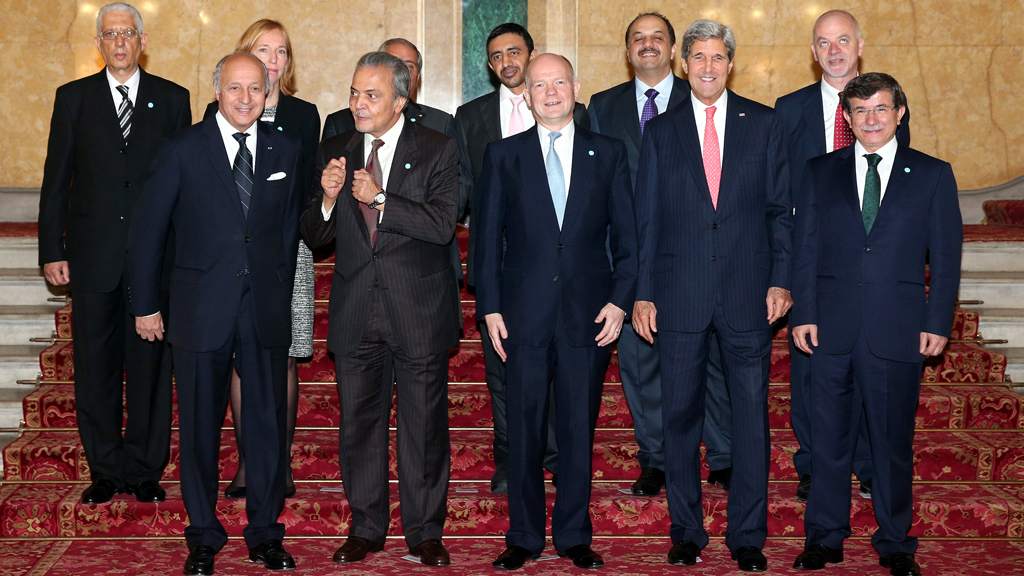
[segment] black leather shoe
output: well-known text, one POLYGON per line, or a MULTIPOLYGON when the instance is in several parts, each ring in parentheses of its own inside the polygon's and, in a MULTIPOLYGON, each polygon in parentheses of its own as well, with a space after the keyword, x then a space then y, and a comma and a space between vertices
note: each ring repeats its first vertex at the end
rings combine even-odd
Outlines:
POLYGON ((720 470, 711 470, 707 479, 707 483, 712 486, 716 486, 721 488, 728 492, 729 490, 731 479, 732 467, 720 470))
POLYGON ((869 478, 860 482, 859 491, 860 495, 864 498, 871 499, 872 495, 872 480, 869 478))
POLYGON ((137 501, 142 502, 164 502, 166 497, 166 491, 160 486, 158 482, 151 480, 147 480, 135 485, 130 484, 126 486, 126 493, 136 496, 137 501))
POLYGON ((661 489, 665 486, 665 474, 662 470, 651 467, 643 468, 639 477, 631 486, 632 494, 638 496, 654 496, 660 493, 661 489))
POLYGON ((516 570, 521 568, 527 560, 535 560, 539 558, 540 554, 535 554, 524 548, 519 546, 513 546, 506 548, 492 563, 492 567, 497 569, 508 570, 516 570))
POLYGON ((357 562, 363 560, 371 552, 378 552, 384 549, 383 543, 374 542, 360 537, 350 536, 342 546, 337 550, 333 556, 333 561, 339 563, 357 562))
POLYGON ((422 564, 430 566, 449 566, 451 557, 439 539, 428 539, 413 547, 409 547, 410 554, 419 558, 422 564))
POLYGON ((806 547, 804 551, 798 555, 794 562, 793 568, 804 570, 819 570, 825 568, 827 563, 841 563, 843 560, 843 550, 831 548, 823 545, 812 545, 806 547))
POLYGON ((293 484, 289 486, 286 486, 285 497, 287 498, 291 498, 295 496, 296 492, 296 486, 293 484))
POLYGON ((183 569, 183 573, 190 576, 202 575, 207 576, 214 574, 214 559, 216 552, 211 546, 199 545, 192 548, 187 558, 183 569))
POLYGON ((805 474, 800 479, 796 492, 797 499, 802 502, 806 502, 809 496, 811 484, 811 474, 805 474))
POLYGON ((694 565, 701 554, 700 548, 693 541, 683 540, 684 541, 675 542, 668 553, 667 558, 667 562, 672 565, 683 566, 687 566, 694 565))
POLYGON ((296 565, 294 559, 291 554, 286 551, 283 546, 281 540, 271 539, 264 542, 253 548, 249 548, 249 562, 262 562, 267 569, 278 571, 295 569, 296 565))
POLYGON ((496 464, 496 469, 491 479, 490 487, 492 494, 507 494, 508 486, 507 476, 508 472, 507 464, 496 464))
POLYGON ((246 486, 237 486, 231 483, 224 491, 225 498, 230 499, 242 499, 246 497, 246 486))
POLYGON ((117 494, 124 492, 118 489, 113 482, 107 479, 101 479, 92 482, 90 486, 83 492, 81 500, 83 504, 100 504, 108 502, 117 494))
POLYGON ((900 553, 893 553, 880 558, 880 565, 886 568, 890 568, 890 574, 893 576, 921 576, 921 569, 915 559, 914 554, 900 553))
POLYGON ((740 570, 748 572, 762 572, 767 570, 767 560, 760 549, 754 546, 743 546, 732 552, 732 559, 737 561, 738 566, 740 570))
POLYGON ((559 552, 559 557, 571 559, 576 567, 584 569, 598 569, 604 566, 603 558, 587 545, 576 545, 568 549, 564 552, 559 552))

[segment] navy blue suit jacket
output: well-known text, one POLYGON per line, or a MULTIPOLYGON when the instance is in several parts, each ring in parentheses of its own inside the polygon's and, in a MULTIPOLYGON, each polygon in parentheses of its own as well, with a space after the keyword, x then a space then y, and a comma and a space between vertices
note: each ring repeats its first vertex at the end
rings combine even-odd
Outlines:
POLYGON ((130 237, 129 250, 131 314, 141 317, 159 311, 159 270, 169 228, 175 229, 175 261, 171 272, 170 313, 166 323, 168 342, 190 352, 208 352, 223 348, 234 328, 247 275, 249 280, 258 335, 263 348, 287 348, 291 342, 291 299, 299 231, 299 215, 306 195, 301 189, 301 145, 299 139, 270 128, 266 123, 257 122, 257 148, 252 198, 247 219, 243 214, 232 168, 214 115, 174 135, 153 162, 147 188, 138 203, 130 237), (285 176, 268 179, 281 172, 285 176))
POLYGON ((959 282, 963 230, 955 180, 950 164, 899 145, 886 190, 870 234, 865 233, 856 180, 854 146, 809 161, 797 203, 794 245, 792 326, 814 324, 818 325, 818 352, 829 354, 849 353, 863 330, 873 355, 901 362, 921 362, 919 334, 923 332, 949 337, 959 282), (925 295, 926 260, 930 270, 930 291, 925 295))
POLYGON ((595 338, 604 325, 593 322, 603 307, 609 302, 629 313, 634 299, 636 280, 636 246, 633 210, 625 146, 621 141, 575 126, 572 170, 563 222, 560 230, 548 184, 537 128, 488 144, 475 196, 478 224, 475 240, 478 257, 477 296, 477 317, 482 320, 489 313, 501 313, 508 332, 509 344, 540 346, 548 344, 560 323, 572 347, 596 345, 595 338), (610 246, 612 257, 610 262, 606 246, 610 246), (508 242, 503 257, 503 238, 508 242))
POLYGON ((729 91, 718 208, 712 207, 691 100, 688 96, 680 105, 646 123, 635 194, 640 265, 636 300, 652 301, 657 309, 658 329, 699 333, 709 325, 716 303, 720 298, 729 327, 740 332, 767 328, 765 295, 770 287, 789 288, 792 218, 787 157, 781 121, 773 110, 729 91))
MULTIPOLYGON (((801 178, 808 160, 826 153, 824 114, 821 93, 821 80, 782 97, 776 101, 775 108, 782 120, 787 137, 792 195, 794 204, 801 185, 801 178)), ((908 105, 897 131, 896 136, 900 146, 910 147, 910 111, 908 105)))

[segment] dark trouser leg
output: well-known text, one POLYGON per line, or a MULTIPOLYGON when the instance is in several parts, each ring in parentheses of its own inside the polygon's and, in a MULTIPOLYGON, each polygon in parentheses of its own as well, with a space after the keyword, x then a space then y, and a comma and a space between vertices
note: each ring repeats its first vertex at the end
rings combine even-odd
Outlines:
POLYGON ((659 339, 655 338, 654 345, 650 344, 636 335, 630 323, 626 322, 623 326, 618 345, 618 358, 623 390, 633 421, 635 437, 639 448, 638 458, 641 469, 651 467, 663 470, 665 465, 660 366, 658 348, 659 339))
POLYGON ((811 404, 810 356, 798 349, 790 337, 789 341, 790 363, 790 406, 791 424, 800 446, 792 458, 799 478, 807 474, 813 474, 812 467, 812 448, 813 444, 811 428, 812 402, 811 404))
POLYGON ((723 470, 732 466, 731 455, 731 430, 732 416, 729 393, 725 380, 720 346, 717 332, 711 332, 708 350, 708 370, 705 405, 706 411, 702 434, 702 439, 706 448, 705 458, 711 470, 723 470))
POLYGON ((874 475, 874 471, 866 411, 862 411, 857 432, 856 446, 854 452, 854 456, 852 465, 853 471, 861 482, 867 481, 872 482, 874 475))
POLYGON ((477 325, 481 336, 485 366, 486 382, 491 398, 491 404, 494 426, 494 436, 493 447, 495 466, 501 468, 506 467, 508 460, 508 445, 506 411, 506 394, 505 389, 506 367, 493 348, 485 323, 481 320, 477 325))

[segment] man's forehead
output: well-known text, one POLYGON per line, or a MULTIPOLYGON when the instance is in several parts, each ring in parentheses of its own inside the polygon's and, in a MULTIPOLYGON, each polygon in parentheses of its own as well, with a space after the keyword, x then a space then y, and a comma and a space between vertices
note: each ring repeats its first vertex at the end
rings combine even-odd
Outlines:
POLYGON ((525 40, 520 36, 516 34, 508 33, 492 40, 488 45, 488 49, 489 53, 493 53, 502 52, 508 50, 517 49, 521 51, 525 51, 525 40))
POLYGON ((125 12, 111 11, 103 15, 101 22, 101 27, 105 29, 111 28, 117 25, 123 25, 134 26, 134 18, 129 14, 125 12))
POLYGON ((865 99, 854 97, 850 98, 851 107, 854 107, 868 105, 873 100, 892 105, 893 103, 893 97, 888 90, 878 90, 870 96, 865 99))
POLYGON ((855 30, 853 22, 847 17, 840 14, 836 14, 821 21, 816 24, 813 31, 814 37, 818 38, 823 36, 823 28, 827 27, 838 28, 838 37, 846 36, 851 37, 855 34, 855 30))
POLYGON ((645 32, 652 33, 665 33, 666 27, 663 19, 652 15, 648 15, 639 19, 631 26, 630 33, 632 35, 645 32), (647 30, 641 30, 641 25, 647 22, 647 30))

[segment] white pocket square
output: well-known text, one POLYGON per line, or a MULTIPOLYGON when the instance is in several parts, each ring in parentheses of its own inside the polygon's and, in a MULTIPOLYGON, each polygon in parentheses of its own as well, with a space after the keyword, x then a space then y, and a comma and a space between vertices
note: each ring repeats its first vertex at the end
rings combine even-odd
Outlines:
POLYGON ((286 173, 284 172, 278 172, 271 175, 270 176, 267 180, 268 181, 274 181, 282 179, 286 177, 286 173))

